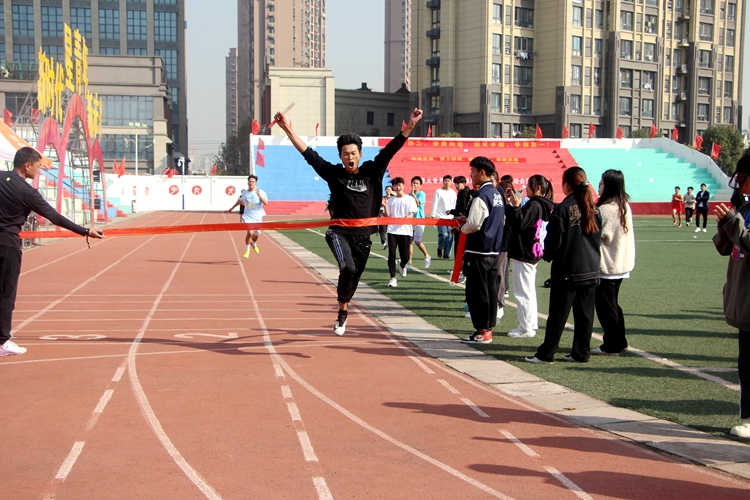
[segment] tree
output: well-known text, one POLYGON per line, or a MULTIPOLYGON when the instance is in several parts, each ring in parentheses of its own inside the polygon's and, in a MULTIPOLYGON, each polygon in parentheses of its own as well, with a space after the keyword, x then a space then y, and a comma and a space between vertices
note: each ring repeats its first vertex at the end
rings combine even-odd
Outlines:
POLYGON ((536 127, 529 126, 525 126, 522 131, 522 133, 521 137, 524 138, 536 138, 536 127))
POLYGON ((629 138, 650 138, 650 133, 651 133, 649 129, 641 128, 630 131, 631 132, 629 138))
POLYGON ((702 134, 703 140, 701 152, 710 156, 711 150, 714 143, 718 144, 722 147, 718 159, 715 160, 724 173, 730 176, 734 173, 737 162, 742 156, 744 151, 744 144, 742 135, 739 130, 730 125, 718 125, 709 128, 702 134))
POLYGON ((219 153, 214 158, 214 162, 217 166, 217 170, 216 175, 240 176, 248 175, 250 166, 250 136, 252 128, 252 119, 250 118, 241 125, 236 134, 230 137, 226 143, 222 143, 219 153))
POLYGON ((440 137, 453 138, 461 137, 460 133, 456 132, 448 132, 440 134, 440 137))

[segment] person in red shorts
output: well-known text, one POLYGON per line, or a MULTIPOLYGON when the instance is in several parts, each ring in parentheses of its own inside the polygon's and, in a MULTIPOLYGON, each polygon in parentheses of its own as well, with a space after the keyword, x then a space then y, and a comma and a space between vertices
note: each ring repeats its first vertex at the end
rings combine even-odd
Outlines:
POLYGON ((680 193, 680 186, 675 186, 675 192, 672 197, 672 209, 673 225, 678 225, 678 227, 682 227, 682 223, 681 218, 684 210, 683 205, 683 197, 680 193))

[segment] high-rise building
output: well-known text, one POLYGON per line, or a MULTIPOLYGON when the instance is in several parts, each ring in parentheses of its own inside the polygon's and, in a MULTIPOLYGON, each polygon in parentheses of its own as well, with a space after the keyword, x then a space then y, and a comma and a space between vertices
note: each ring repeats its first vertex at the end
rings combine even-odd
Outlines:
POLYGON ((665 134, 677 128, 681 142, 692 143, 692 138, 710 126, 725 123, 739 128, 741 121, 740 81, 745 4, 743 0, 534 0, 460 0, 430 0, 413 7, 413 53, 418 64, 413 65, 413 103, 425 107, 425 125, 433 128, 433 135, 454 130, 464 136, 511 137, 527 126, 540 125, 545 137, 560 137, 565 124, 572 138, 587 135, 590 123, 596 125, 595 137, 614 137, 618 126, 626 138, 633 130, 656 128, 665 134))
POLYGON ((231 136, 235 135, 239 126, 238 121, 238 96, 237 73, 237 48, 231 48, 229 54, 226 58, 225 86, 226 98, 226 140, 228 141, 231 136))
MULTIPOLYGON (((185 43, 186 29, 184 0, 112 0, 95 2, 91 0, 66 0, 22 1, 5 1, 0 8, 0 57, 7 72, 17 74, 16 79, 35 79, 21 74, 37 67, 40 48, 57 62, 65 63, 65 40, 64 25, 68 25, 73 31, 78 30, 85 39, 91 55, 156 56, 161 58, 171 99, 171 108, 157 114, 165 117, 170 125, 169 136, 172 142, 168 148, 187 153, 188 135, 186 98, 185 43)), ((135 92, 125 113, 118 107, 120 114, 144 114, 137 103, 144 98, 135 92)), ((133 81, 132 85, 159 85, 163 82, 133 81)), ((168 153, 158 151, 152 154, 159 158, 168 153)), ((109 102, 109 95, 100 96, 103 101, 109 102)), ((126 96, 118 95, 117 99, 121 100, 126 96)))
POLYGON ((325 0, 238 0, 237 90, 238 108, 238 129, 249 117, 261 121, 262 114, 260 94, 261 88, 265 85, 268 67, 301 68, 324 68, 326 59, 326 13, 325 0))
POLYGON ((384 87, 384 93, 396 92, 404 83, 407 89, 411 87, 411 20, 412 0, 385 0, 385 51, 384 64, 385 68, 384 87))

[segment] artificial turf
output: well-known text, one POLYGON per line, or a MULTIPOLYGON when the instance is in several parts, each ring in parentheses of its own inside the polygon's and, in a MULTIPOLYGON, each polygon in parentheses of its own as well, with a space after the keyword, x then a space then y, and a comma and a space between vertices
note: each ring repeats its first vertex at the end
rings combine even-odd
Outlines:
MULTIPOLYGON (((739 382, 736 371, 725 371, 736 367, 737 347, 737 331, 725 323, 722 307, 722 288, 726 277, 727 258, 718 255, 710 239, 716 231, 714 222, 709 222, 707 233, 694 233, 694 226, 678 228, 672 226, 671 219, 652 217, 636 217, 634 222, 636 239, 636 266, 629 279, 624 280, 620 292, 620 303, 625 315, 628 342, 631 346, 690 367, 696 367, 735 384, 739 382)), ((714 434, 727 435, 727 430, 738 423, 738 392, 629 353, 614 357, 593 356, 588 364, 566 363, 561 360, 572 342, 572 332, 566 330, 561 341, 556 363, 549 365, 535 365, 524 362, 522 357, 532 355, 544 337, 545 321, 540 318, 538 335, 534 338, 512 339, 506 336, 507 331, 518 326, 515 307, 506 307, 505 314, 494 330, 493 343, 474 347, 547 380, 586 394, 616 406, 630 409, 714 434)), ((398 288, 387 288, 389 277, 386 261, 373 255, 386 255, 377 236, 373 235, 373 252, 361 280, 443 330, 461 337, 472 333, 471 319, 464 319, 464 290, 426 275, 411 271, 406 278, 398 277, 398 288)), ((333 258, 320 232, 292 231, 284 233, 296 242, 331 262, 333 258)), ((548 290, 540 286, 549 275, 549 264, 542 262, 538 265, 537 286, 539 313, 548 312, 548 290)), ((453 261, 436 259, 433 253, 433 263, 428 272, 448 278, 453 261)), ((424 240, 429 252, 436 252, 437 233, 434 227, 426 227, 424 240)), ((423 269, 423 256, 415 249, 414 266, 423 269)), ((594 333, 602 333, 599 324, 595 321, 594 333)), ((592 338, 592 348, 601 344, 592 338)), ((512 284, 509 301, 513 300, 512 284)))

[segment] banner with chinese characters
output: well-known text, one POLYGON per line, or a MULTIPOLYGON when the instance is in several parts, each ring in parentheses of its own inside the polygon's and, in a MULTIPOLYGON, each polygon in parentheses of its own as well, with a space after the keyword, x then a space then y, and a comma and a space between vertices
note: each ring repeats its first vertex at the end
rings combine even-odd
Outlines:
MULTIPOLYGON (((463 140, 417 139, 409 139, 406 143, 405 147, 434 148, 482 148, 480 149, 497 148, 506 149, 513 148, 517 149, 536 148, 553 148, 560 147, 560 141, 528 140, 509 140, 505 141, 499 140, 487 140, 467 139, 463 140)), ((389 139, 384 142, 389 142, 389 139)))
POLYGON ((54 119, 60 123, 64 121, 64 96, 66 91, 81 96, 85 104, 90 138, 97 138, 101 135, 102 113, 102 104, 98 96, 90 92, 88 77, 88 49, 85 39, 78 30, 72 31, 69 25, 64 24, 64 62, 56 61, 45 53, 41 46, 39 52, 38 106, 41 113, 54 119))
MULTIPOLYGON (((467 164, 473 160, 473 157, 440 156, 411 156, 409 157, 404 157, 403 161, 414 162, 458 162, 467 164)), ((526 163, 526 158, 520 157, 489 157, 490 160, 495 163, 526 163)))

